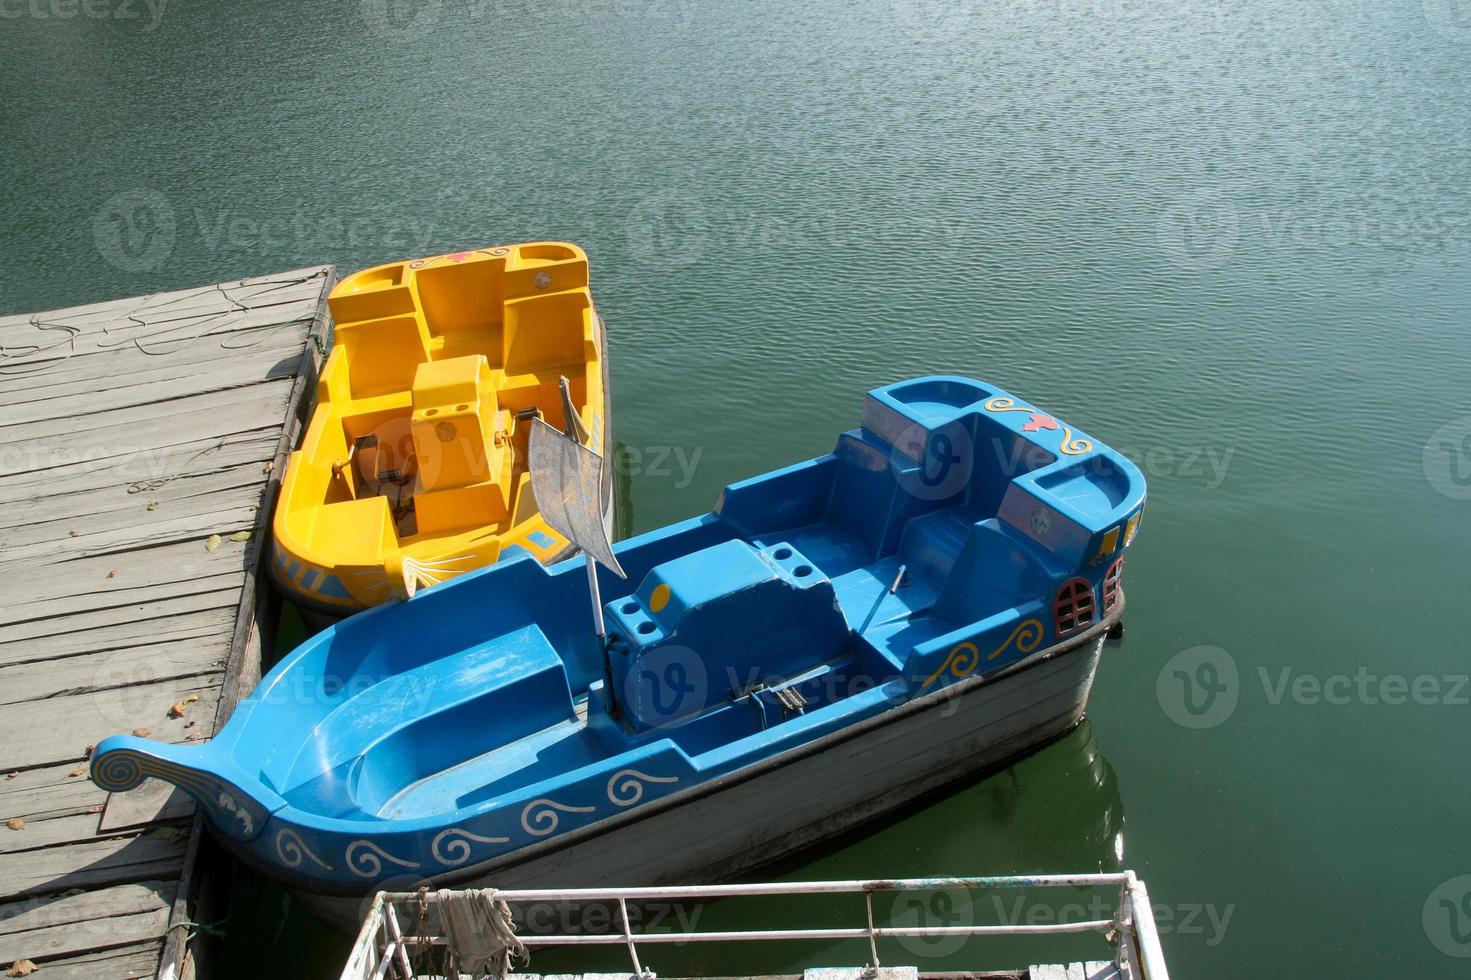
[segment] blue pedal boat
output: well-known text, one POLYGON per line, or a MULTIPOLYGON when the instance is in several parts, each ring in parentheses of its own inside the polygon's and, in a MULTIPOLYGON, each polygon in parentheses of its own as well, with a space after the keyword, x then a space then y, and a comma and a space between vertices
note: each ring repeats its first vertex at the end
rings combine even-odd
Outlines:
POLYGON ((124 735, 106 739, 93 754, 92 779, 105 790, 128 791, 150 776, 176 784, 197 799, 217 835, 241 860, 286 883, 328 920, 354 928, 361 899, 383 880, 425 879, 439 886, 582 887, 716 880, 751 869, 1016 757, 1064 733, 1081 721, 1105 637, 1121 628, 1123 555, 1138 531, 1146 484, 1134 464, 1078 430, 999 389, 961 377, 926 377, 870 391, 859 429, 840 435, 833 453, 726 487, 712 512, 624 541, 613 548, 628 580, 599 569, 608 638, 595 634, 585 569, 575 558, 548 568, 520 555, 346 620, 306 641, 274 668, 207 745, 171 745, 124 735))

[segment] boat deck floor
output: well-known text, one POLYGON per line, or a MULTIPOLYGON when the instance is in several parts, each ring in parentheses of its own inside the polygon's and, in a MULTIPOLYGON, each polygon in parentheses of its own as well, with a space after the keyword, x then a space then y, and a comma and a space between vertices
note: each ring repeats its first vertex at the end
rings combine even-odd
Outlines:
POLYGON ((170 963, 180 975, 186 929, 170 927, 188 915, 197 847, 192 802, 157 782, 111 799, 88 779, 89 748, 107 735, 131 731, 172 742, 205 740, 254 680, 263 636, 275 619, 260 616, 270 590, 254 576, 275 490, 320 353, 333 268, 323 267, 42 313, 0 316, 0 501, 6 505, 0 569, 0 889, 0 968, 31 959, 48 979, 151 976, 170 963))

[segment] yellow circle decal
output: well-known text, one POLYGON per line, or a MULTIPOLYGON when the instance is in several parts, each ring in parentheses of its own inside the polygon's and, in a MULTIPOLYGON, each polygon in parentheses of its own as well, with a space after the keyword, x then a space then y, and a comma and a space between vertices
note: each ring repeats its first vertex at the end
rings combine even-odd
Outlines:
POLYGON ((671 593, 670 587, 666 584, 659 584, 652 592, 650 600, 650 610, 655 613, 662 611, 668 603, 671 593))

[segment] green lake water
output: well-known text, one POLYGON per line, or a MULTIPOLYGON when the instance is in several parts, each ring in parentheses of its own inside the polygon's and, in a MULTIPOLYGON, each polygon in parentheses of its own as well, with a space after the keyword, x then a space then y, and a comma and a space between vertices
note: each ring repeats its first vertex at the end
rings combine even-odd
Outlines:
MULTIPOLYGON (((388 260, 518 240, 571 239, 591 254, 595 298, 610 327, 616 434, 625 447, 627 526, 638 532, 708 509, 725 483, 827 451, 871 386, 926 372, 969 374, 1009 387, 1133 456, 1150 478, 1150 508, 1128 566, 1128 639, 1105 656, 1085 728, 1012 768, 779 871, 794 878, 1138 869, 1161 910, 1164 948, 1177 976, 1461 976, 1471 960, 1471 713, 1467 632, 1471 559, 1471 9, 1457 0, 1002 0, 986 3, 731 0, 440 0, 352 3, 0 0, 0 313, 45 309, 329 262, 346 271, 388 260)), ((241 977, 279 955, 311 977, 335 977, 346 947, 272 888, 242 876, 226 934, 241 977)), ((1028 960, 1044 947, 971 941, 959 948, 885 946, 884 959, 943 970, 1028 960)), ((810 949, 647 953, 655 970, 795 970, 810 949)), ((982 922, 1017 911, 942 893, 879 914, 893 921, 982 922)), ((701 927, 778 923, 778 908, 709 908, 701 927)), ((859 910, 829 901, 799 914, 857 925, 859 910)), ((865 949, 842 947, 818 958, 862 963, 865 949)), ((1067 912, 1029 897, 1021 914, 1067 912)), ((580 966, 559 953, 534 968, 580 966)))

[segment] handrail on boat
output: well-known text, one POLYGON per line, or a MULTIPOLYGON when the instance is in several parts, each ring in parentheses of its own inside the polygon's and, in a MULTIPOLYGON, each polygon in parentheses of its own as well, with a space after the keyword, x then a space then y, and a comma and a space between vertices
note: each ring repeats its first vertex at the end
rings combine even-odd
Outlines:
MULTIPOLYGON (((1131 980, 1169 980, 1146 886, 1132 871, 1110 873, 854 880, 615 888, 495 890, 492 898, 509 906, 534 902, 617 903, 617 932, 516 936, 523 947, 627 945, 635 977, 649 976, 638 956, 638 945, 798 940, 868 940, 872 967, 879 967, 878 938, 966 936, 1025 936, 1100 933, 1113 939, 1120 975, 1131 980), (875 926, 871 898, 876 893, 950 889, 1097 888, 1118 887, 1118 908, 1113 918, 1035 924, 875 926), (661 900, 783 896, 805 894, 864 894, 868 921, 865 926, 752 930, 639 932, 632 929, 627 903, 661 900)), ((399 977, 412 980, 409 951, 448 946, 444 935, 414 935, 402 930, 397 911, 438 902, 436 891, 380 893, 375 897, 342 979, 399 977)))

